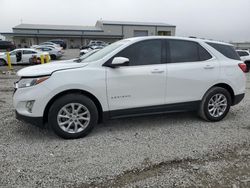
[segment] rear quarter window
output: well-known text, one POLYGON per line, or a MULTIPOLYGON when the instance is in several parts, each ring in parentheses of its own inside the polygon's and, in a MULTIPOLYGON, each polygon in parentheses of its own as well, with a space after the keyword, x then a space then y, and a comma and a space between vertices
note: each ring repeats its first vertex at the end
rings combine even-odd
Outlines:
POLYGON ((206 43, 211 46, 222 54, 228 58, 235 60, 240 60, 240 58, 234 47, 229 45, 220 44, 209 42, 206 43))

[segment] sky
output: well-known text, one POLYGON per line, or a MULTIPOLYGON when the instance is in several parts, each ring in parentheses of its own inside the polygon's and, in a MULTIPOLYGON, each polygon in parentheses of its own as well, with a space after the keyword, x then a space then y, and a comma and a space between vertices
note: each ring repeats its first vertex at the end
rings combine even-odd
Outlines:
POLYGON ((176 25, 177 36, 192 36, 230 42, 239 42, 250 41, 250 0, 0 0, 0 32, 11 32, 13 27, 21 23, 44 24, 73 25, 87 25, 91 26, 95 25, 96 21, 100 19, 104 20, 121 21, 161 22, 176 25))

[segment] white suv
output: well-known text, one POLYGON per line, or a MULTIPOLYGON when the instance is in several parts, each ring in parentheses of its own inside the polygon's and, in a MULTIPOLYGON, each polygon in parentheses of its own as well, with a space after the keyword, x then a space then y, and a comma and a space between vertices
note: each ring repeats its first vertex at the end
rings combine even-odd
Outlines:
POLYGON ((54 63, 34 66, 22 69, 17 73, 21 78, 16 84, 16 89, 14 95, 14 106, 16 110, 17 119, 25 120, 34 124, 43 125, 48 122, 56 134, 64 138, 78 138, 87 135, 97 123, 107 119, 167 112, 197 111, 202 118, 208 121, 219 121, 225 117, 231 106, 238 104, 244 98, 246 79, 245 74, 246 66, 240 59, 232 45, 223 43, 198 39, 170 37, 139 37, 122 40, 114 43, 93 54, 81 62, 71 63, 54 63))

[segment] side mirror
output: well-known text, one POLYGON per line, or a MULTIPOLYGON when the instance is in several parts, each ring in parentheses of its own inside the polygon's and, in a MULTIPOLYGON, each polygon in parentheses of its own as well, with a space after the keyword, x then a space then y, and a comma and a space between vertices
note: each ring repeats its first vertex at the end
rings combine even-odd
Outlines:
POLYGON ((111 62, 112 67, 117 67, 123 65, 127 65, 129 63, 129 59, 124 57, 115 57, 112 62, 112 64, 111 62))

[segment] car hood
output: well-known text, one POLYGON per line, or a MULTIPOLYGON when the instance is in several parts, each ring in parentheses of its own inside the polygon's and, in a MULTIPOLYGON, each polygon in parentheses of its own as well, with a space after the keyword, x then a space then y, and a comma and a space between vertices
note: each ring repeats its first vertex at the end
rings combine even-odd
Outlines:
POLYGON ((48 75, 52 74, 53 72, 61 70, 78 68, 86 66, 89 63, 73 63, 75 62, 70 63, 67 61, 63 62, 54 62, 46 64, 32 66, 25 68, 22 69, 17 72, 17 75, 21 77, 34 77, 48 75))

